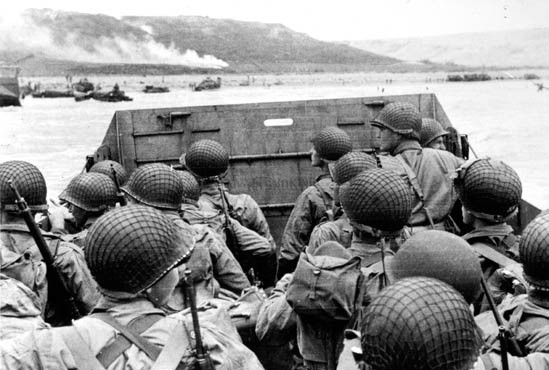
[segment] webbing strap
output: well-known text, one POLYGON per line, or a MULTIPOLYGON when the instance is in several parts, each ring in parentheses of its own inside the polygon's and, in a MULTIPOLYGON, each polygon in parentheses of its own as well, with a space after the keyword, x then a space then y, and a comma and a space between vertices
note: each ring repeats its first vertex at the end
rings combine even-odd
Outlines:
POLYGON ((191 339, 184 322, 177 320, 177 324, 173 330, 167 342, 154 364, 151 370, 174 370, 180 368, 186 368, 181 364, 181 360, 187 351, 193 350, 188 346, 191 339))
POLYGON ((111 326, 122 334, 118 336, 116 340, 111 344, 102 349, 98 355, 98 359, 106 368, 126 350, 133 344, 137 346, 141 350, 146 353, 149 358, 154 361, 158 356, 161 350, 144 338, 139 335, 149 327, 162 318, 164 316, 158 315, 148 315, 141 317, 144 319, 136 320, 134 325, 126 327, 120 323, 108 313, 104 312, 92 313, 91 317, 99 319, 111 326), (143 330, 138 333, 141 329, 143 330))
POLYGON ((103 366, 93 354, 91 349, 81 336, 76 327, 72 326, 58 328, 56 329, 61 335, 66 345, 68 346, 76 364, 83 370, 105 370, 106 367, 103 366))
POLYGON ((487 245, 483 243, 473 243, 472 248, 478 253, 485 258, 491 261, 496 263, 503 267, 518 263, 510 258, 500 253, 494 249, 487 245))
POLYGON ((328 196, 327 192, 324 191, 318 183, 315 183, 314 186, 320 194, 323 200, 324 205, 326 210, 325 212, 329 222, 334 220, 333 203, 333 199, 332 199, 328 196))

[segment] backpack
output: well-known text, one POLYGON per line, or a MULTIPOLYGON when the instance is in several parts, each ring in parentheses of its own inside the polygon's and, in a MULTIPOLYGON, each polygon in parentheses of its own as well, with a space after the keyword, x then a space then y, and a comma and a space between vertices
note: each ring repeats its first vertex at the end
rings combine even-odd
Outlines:
POLYGON ((348 260, 329 256, 314 256, 307 251, 301 254, 292 278, 289 284, 286 294, 286 299, 295 312, 299 315, 310 317, 327 322, 340 322, 350 320, 360 304, 364 277, 361 272, 361 265, 360 258, 356 256, 348 260))

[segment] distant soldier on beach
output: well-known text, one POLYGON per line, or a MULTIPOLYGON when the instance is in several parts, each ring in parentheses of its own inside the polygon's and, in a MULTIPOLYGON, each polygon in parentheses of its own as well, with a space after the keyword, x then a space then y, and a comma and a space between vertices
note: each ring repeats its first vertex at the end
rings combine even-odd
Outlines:
POLYGON ((422 123, 421 115, 413 104, 396 102, 385 106, 371 123, 371 125, 380 129, 380 150, 390 156, 383 162, 383 167, 396 171, 408 179, 414 190, 415 197, 412 215, 408 221, 407 233, 411 234, 426 229, 437 229, 442 230, 449 229, 449 216, 457 199, 456 193, 453 188, 451 176, 464 161, 447 151, 422 148, 419 142, 422 123))
MULTIPOLYGON (((18 190, 21 196, 25 200, 33 214, 46 211, 48 206, 46 202, 47 188, 43 175, 38 168, 28 162, 20 161, 9 161, 0 164, 0 238, 3 250, 18 254, 35 262, 40 262, 46 259, 42 255, 26 224, 22 214, 17 205, 15 195, 9 185, 10 180, 18 190)), ((82 315, 91 311, 99 296, 97 285, 86 264, 82 250, 74 244, 62 241, 56 234, 41 232, 47 244, 53 257, 54 267, 58 270, 68 289, 68 293, 74 298, 77 308, 82 315)), ((53 287, 51 281, 42 276, 42 280, 36 284, 33 290, 41 299, 46 301, 44 317, 46 321, 54 326, 69 322, 72 317, 67 317, 66 302, 61 302, 57 290, 62 288, 58 286, 53 287)))
POLYGON ((299 255, 308 244, 313 228, 323 220, 333 220, 334 204, 334 193, 335 185, 329 171, 329 166, 345 154, 352 150, 352 142, 347 133, 336 127, 327 127, 320 132, 311 140, 313 144, 311 150, 311 166, 320 168, 322 172, 317 178, 315 184, 305 189, 297 199, 284 230, 279 259, 279 277, 295 268, 299 255))

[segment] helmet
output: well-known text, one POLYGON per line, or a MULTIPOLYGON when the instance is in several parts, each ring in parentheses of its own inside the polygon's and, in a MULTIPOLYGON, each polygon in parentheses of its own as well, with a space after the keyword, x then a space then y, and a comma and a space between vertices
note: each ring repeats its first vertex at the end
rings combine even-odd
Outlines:
POLYGON ((157 163, 151 163, 138 168, 132 173, 125 186, 121 188, 122 191, 139 202, 157 208, 164 209, 179 210, 183 194, 183 184, 177 172, 165 164, 157 163))
POLYGON ((522 234, 519 245, 519 253, 520 259, 523 265, 524 273, 525 278, 533 289, 539 289, 549 291, 549 214, 545 214, 535 218, 527 225, 522 234))
POLYGON ((419 140, 422 123, 421 115, 417 109, 413 104, 408 103, 394 102, 395 103, 390 103, 383 108, 378 115, 370 124, 374 126, 388 129, 401 135, 419 140))
POLYGON ((333 176, 334 182, 340 185, 350 180, 357 175, 362 172, 373 168, 377 168, 377 163, 375 159, 372 155, 362 152, 349 152, 336 161, 333 168, 333 176))
POLYGON ((460 292, 468 303, 472 303, 480 293, 482 271, 478 258, 468 243, 463 239, 449 232, 434 230, 427 230, 415 234, 403 243, 393 259, 388 262, 389 268, 396 279, 402 279, 408 277, 421 276, 435 278, 447 283, 460 292))
POLYGON ((512 217, 517 209, 522 193, 522 187, 520 179, 515 171, 508 165, 500 161, 486 158, 471 161, 466 163, 457 170, 457 176, 454 181, 455 186, 459 197, 462 203, 467 210, 476 217, 496 222, 502 222, 512 217))
POLYGON ((346 132, 336 127, 326 127, 311 140, 316 151, 322 159, 334 161, 337 160, 342 156, 352 150, 352 144, 350 138, 346 132))
POLYGON ((177 171, 177 175, 178 174, 183 184, 183 192, 182 203, 185 203, 189 201, 195 202, 198 201, 201 193, 199 184, 195 177, 188 171, 177 171))
POLYGON ((47 200, 46 202, 47 189, 45 180, 42 174, 38 168, 32 164, 24 161, 8 161, 0 164, 0 202, 2 210, 11 211, 18 211, 15 195, 9 185, 9 180, 16 187, 19 193, 32 211, 42 211, 47 210, 47 200))
POLYGON ((429 118, 422 118, 422 125, 420 133, 420 142, 421 146, 425 147, 434 140, 441 136, 449 135, 448 133, 442 126, 439 122, 433 119, 429 118))
POLYGON ((412 208, 412 193, 407 183, 397 174, 392 171, 383 169, 373 169, 363 172, 356 176, 349 182, 340 187, 340 198, 342 207, 351 221, 377 229, 390 232, 400 230, 407 222, 411 214, 412 208))
POLYGON ((450 286, 436 279, 420 277, 402 279, 381 291, 367 308, 361 329, 361 342, 364 361, 375 370, 411 369, 418 370, 444 370, 448 369, 465 370, 471 369, 478 358, 480 349, 483 343, 473 316, 462 296, 450 286))
POLYGON ((113 169, 117 178, 119 186, 123 186, 128 179, 128 175, 125 169, 122 165, 115 161, 109 160, 103 160, 95 164, 90 168, 89 172, 94 172, 101 173, 110 177, 114 182, 113 169))
POLYGON ((110 206, 115 206, 117 199, 117 189, 112 179, 101 173, 94 173, 90 172, 80 174, 73 178, 59 197, 59 199, 66 201, 78 207, 90 212, 96 212, 104 210, 110 206))
POLYGON ((185 158, 186 167, 197 176, 205 178, 223 175, 227 171, 229 163, 229 155, 223 146, 218 142, 211 140, 201 140, 192 144, 186 153, 185 158))
POLYGON ((190 253, 192 245, 182 244, 176 226, 169 218, 153 208, 137 205, 131 205, 114 209, 100 217, 90 228, 85 240, 85 257, 90 270, 98 284, 103 288, 115 291, 137 293, 150 287, 164 276, 173 268, 179 265, 190 253))

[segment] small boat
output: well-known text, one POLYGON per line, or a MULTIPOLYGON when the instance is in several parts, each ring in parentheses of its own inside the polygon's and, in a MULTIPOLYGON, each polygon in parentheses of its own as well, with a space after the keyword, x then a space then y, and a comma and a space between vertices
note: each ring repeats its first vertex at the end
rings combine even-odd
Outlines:
POLYGON ((124 91, 120 90, 117 84, 116 84, 111 91, 106 92, 98 91, 91 91, 86 93, 78 92, 74 93, 75 97, 75 101, 79 102, 82 101, 92 99, 105 102, 110 102, 131 101, 134 99, 126 95, 124 91))
POLYGON ((144 90, 142 91, 145 93, 166 93, 170 91, 168 87, 163 87, 150 85, 146 85, 144 90))
POLYGON ((193 87, 193 91, 199 91, 211 89, 216 89, 221 87, 221 79, 219 76, 215 81, 209 77, 205 78, 201 83, 193 87))
POLYGON ((78 82, 73 84, 72 86, 74 91, 85 93, 89 92, 94 90, 94 84, 88 81, 87 78, 83 78, 78 82))
POLYGON ((0 65, 0 107, 9 106, 21 106, 20 99, 20 94, 18 76, 20 71, 19 67, 8 65, 0 65))
POLYGON ((70 90, 63 91, 51 90, 43 90, 45 91, 40 91, 34 92, 31 94, 33 98, 58 98, 75 97, 75 94, 70 90))

